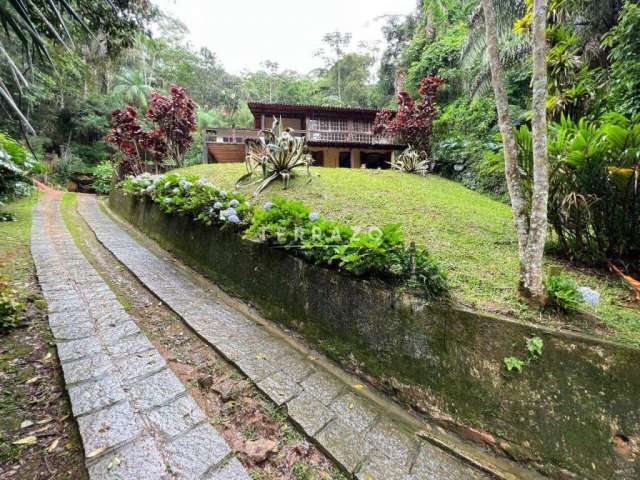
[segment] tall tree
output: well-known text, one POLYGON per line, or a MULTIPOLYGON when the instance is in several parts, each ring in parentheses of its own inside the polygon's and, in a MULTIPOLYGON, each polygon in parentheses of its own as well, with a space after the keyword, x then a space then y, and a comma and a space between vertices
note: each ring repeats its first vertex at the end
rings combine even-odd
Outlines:
POLYGON ((331 50, 335 57, 326 56, 323 50, 320 50, 315 54, 324 58, 328 66, 337 65, 337 96, 340 102, 342 99, 341 68, 339 64, 351 42, 352 37, 352 33, 343 33, 339 31, 335 31, 324 35, 322 40, 331 50))
POLYGON ((498 121, 504 148, 505 172, 516 228, 520 261, 520 287, 523 294, 540 303, 544 303, 544 293, 542 267, 543 252, 547 227, 548 171, 546 124, 547 67, 546 58, 546 24, 548 5, 548 0, 533 0, 533 7, 533 86, 532 121, 534 140, 533 151, 533 183, 531 189, 531 198, 527 198, 517 162, 517 148, 513 125, 509 112, 505 78, 499 55, 497 22, 492 0, 481 0, 484 17, 487 55, 490 63, 491 81, 495 97, 498 121))

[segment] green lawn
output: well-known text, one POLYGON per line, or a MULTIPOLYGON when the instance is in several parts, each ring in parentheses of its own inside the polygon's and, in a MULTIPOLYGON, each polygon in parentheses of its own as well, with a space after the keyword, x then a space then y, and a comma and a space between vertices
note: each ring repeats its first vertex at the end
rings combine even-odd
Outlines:
MULTIPOLYGON (((321 174, 308 185, 303 177, 296 179, 289 190, 283 191, 280 184, 273 184, 257 198, 259 203, 274 196, 300 199, 313 209, 332 219, 363 227, 393 223, 402 224, 406 240, 426 246, 447 269, 454 297, 461 302, 481 310, 509 315, 516 318, 544 322, 557 325, 569 322, 569 320, 540 315, 518 299, 517 290, 518 263, 515 235, 510 207, 464 187, 460 184, 436 176, 422 177, 389 171, 316 168, 315 172, 321 174)), ((640 309, 632 306, 630 292, 617 278, 598 272, 575 269, 549 258, 546 263, 567 269, 578 279, 579 283, 597 289, 602 295, 602 301, 596 312, 602 322, 585 324, 586 320, 571 320, 575 327, 614 336, 620 340, 640 345, 640 309)), ((233 190, 235 181, 245 170, 242 164, 191 166, 178 172, 208 177, 221 188, 233 190)), ((240 190, 250 198, 254 188, 248 187, 240 190)))

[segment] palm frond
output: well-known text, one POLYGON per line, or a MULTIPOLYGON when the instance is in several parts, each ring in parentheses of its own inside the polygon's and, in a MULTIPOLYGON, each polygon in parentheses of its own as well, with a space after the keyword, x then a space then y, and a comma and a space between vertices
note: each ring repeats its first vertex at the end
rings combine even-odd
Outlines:
MULTIPOLYGON (((470 29, 462 48, 461 59, 462 65, 467 67, 474 63, 485 49, 484 14, 480 3, 472 12, 469 19, 470 25, 470 29)), ((513 30, 514 22, 525 14, 527 8, 525 0, 493 0, 495 15, 496 13, 499 40, 503 41, 505 39, 512 36, 513 30)))
MULTIPOLYGON (((518 44, 514 45, 510 48, 502 49, 500 53, 500 60, 504 70, 506 71, 524 63, 529 59, 532 51, 532 45, 528 42, 518 44)), ((469 86, 470 94, 474 97, 486 94, 491 89, 491 73, 489 63, 484 63, 481 68, 480 72, 474 77, 469 86)))

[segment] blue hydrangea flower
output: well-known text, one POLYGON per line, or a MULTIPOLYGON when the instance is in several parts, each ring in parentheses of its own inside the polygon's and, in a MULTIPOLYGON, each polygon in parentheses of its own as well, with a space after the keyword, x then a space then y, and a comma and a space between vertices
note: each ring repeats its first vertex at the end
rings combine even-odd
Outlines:
POLYGON ((232 214, 227 217, 227 221, 234 224, 238 224, 240 223, 240 219, 239 218, 236 214, 232 214))
POLYGON ((199 186, 203 186, 209 184, 209 180, 206 178, 201 178, 195 183, 199 186))
POLYGON ((230 207, 226 210, 222 212, 223 216, 228 217, 233 215, 237 215, 237 213, 235 209, 230 207))
POLYGON ((223 208, 223 206, 221 202, 215 202, 213 206, 214 209, 219 210, 223 208))
POLYGON ((227 192, 225 191, 220 191, 219 195, 223 198, 226 198, 227 196, 227 192))
POLYGON ((273 207, 273 203, 269 201, 265 203, 264 202, 263 208, 266 210, 268 210, 272 208, 273 207))
POLYGON ((311 222, 316 221, 320 218, 320 214, 316 212, 311 212, 308 217, 311 222))
POLYGON ((232 199, 229 204, 231 206, 229 207, 234 207, 234 208, 238 206, 240 202, 236 199, 232 199))
POLYGON ((600 298, 600 294, 596 291, 588 287, 579 287, 577 290, 581 295, 584 302, 590 305, 595 308, 599 304, 600 298))

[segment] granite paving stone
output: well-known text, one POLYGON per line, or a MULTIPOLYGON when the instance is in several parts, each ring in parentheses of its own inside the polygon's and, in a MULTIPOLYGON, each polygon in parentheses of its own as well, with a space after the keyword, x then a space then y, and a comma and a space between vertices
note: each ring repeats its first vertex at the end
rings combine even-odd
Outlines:
POLYGON ((187 431, 202 422, 206 421, 206 417, 204 413, 190 396, 184 396, 178 398, 167 404, 156 408, 145 413, 146 418, 155 429, 167 437, 173 437, 179 434, 187 431))
POLYGON ((345 385, 332 375, 327 372, 323 372, 319 371, 304 379, 301 384, 304 390, 308 392, 324 405, 328 406, 336 399, 345 388, 345 385))
POLYGON ((157 372, 166 367, 166 363, 163 357, 154 349, 114 359, 113 363, 116 369, 118 369, 123 385, 127 385, 139 379, 150 375, 157 372))
POLYGON ((318 400, 310 393, 306 391, 302 391, 302 393, 287 403, 287 410, 289 415, 309 436, 313 437, 330 421, 335 418, 336 414, 318 400))
POLYGON ((108 374, 103 377, 98 379, 75 385, 70 386, 68 390, 73 413, 76 417, 108 406, 125 399, 126 397, 125 393, 117 378, 113 374, 108 374))
POLYGON ((363 432, 368 430, 376 421, 380 414, 380 410, 376 408, 363 399, 355 396, 354 394, 349 392, 339 397, 330 404, 330 409, 336 412, 337 416, 350 425, 356 432, 363 432))
POLYGON ((167 368, 148 377, 146 377, 131 384, 126 387, 128 391, 135 399, 135 403, 138 408, 145 410, 165 404, 174 399, 185 392, 185 387, 171 370, 167 368))
POLYGON ((300 393, 302 389, 299 384, 297 384, 295 380, 282 372, 277 372, 259 382, 257 386, 264 392, 279 406, 296 396, 300 393))
POLYGON ((325 426, 316 436, 320 444, 330 453, 332 457, 351 473, 354 473, 365 459, 364 436, 363 434, 354 430, 352 426, 338 417, 325 426))
POLYGON ((106 449, 121 444, 138 436, 142 431, 140 422, 133 412, 131 406, 128 401, 124 401, 88 415, 77 417, 78 426, 82 437, 85 449, 85 455, 90 458, 96 449, 106 449))
POLYGON ((171 470, 183 478, 199 478, 212 468, 221 462, 231 451, 226 443, 215 431, 210 424, 202 424, 188 432, 174 439, 166 444, 166 460, 171 470))
POLYGON ((88 469, 91 478, 117 480, 170 479, 163 459, 156 446, 156 442, 149 435, 131 442, 105 455, 96 462, 91 464, 88 469))
POLYGON ((62 363, 94 355, 101 352, 102 348, 98 341, 95 337, 88 338, 58 343, 57 346, 58 354, 59 358, 62 363))
POLYGON ((113 365, 109 357, 101 353, 88 358, 64 363, 62 365, 65 381, 67 385, 71 385, 80 382, 101 377, 108 373, 112 373, 113 369, 113 365))
POLYGON ((234 458, 225 465, 218 469, 210 475, 206 476, 206 480, 251 480, 251 479, 242 466, 238 460, 234 458))

